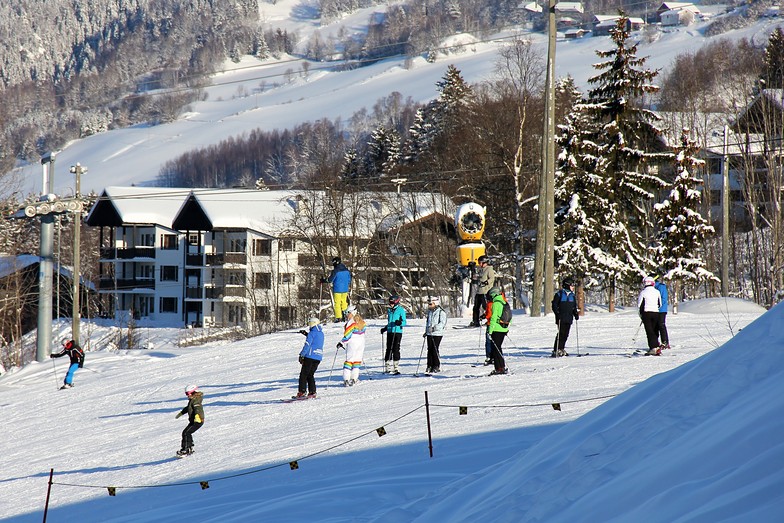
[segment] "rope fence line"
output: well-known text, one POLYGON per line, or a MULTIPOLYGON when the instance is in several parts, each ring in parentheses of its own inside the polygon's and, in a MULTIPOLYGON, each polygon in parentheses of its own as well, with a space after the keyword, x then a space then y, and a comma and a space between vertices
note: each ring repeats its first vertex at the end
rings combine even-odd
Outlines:
POLYGON ((425 403, 420 405, 375 429, 369 430, 358 435, 325 448, 287 462, 278 463, 242 472, 207 479, 157 484, 149 484, 113 486, 53 481, 54 469, 50 469, 49 486, 47 492, 47 508, 52 485, 80 488, 107 489, 110 496, 115 496, 118 489, 137 489, 200 485, 202 490, 209 488, 209 483, 256 474, 288 465, 291 470, 297 470, 299 466, 299 461, 311 458, 331 451, 374 433, 381 437, 387 434, 385 427, 393 424, 407 417, 424 408, 427 409, 428 438, 430 449, 430 456, 432 457, 432 440, 429 407, 458 408, 460 415, 466 415, 469 408, 475 409, 490 408, 533 408, 549 406, 560 412, 562 404, 571 404, 602 400, 615 397, 619 393, 600 396, 555 402, 522 404, 504 405, 459 405, 432 403, 429 402, 427 390, 425 392, 425 403))
POLYGON ((114 495, 117 489, 133 489, 156 488, 193 485, 200 484, 204 490, 207 483, 245 476, 262 472, 288 465, 291 469, 297 469, 299 461, 317 456, 353 442, 375 432, 380 437, 386 434, 384 427, 393 424, 425 407, 425 405, 421 404, 410 411, 398 417, 375 429, 370 430, 344 441, 312 453, 290 461, 262 467, 239 473, 216 477, 203 480, 196 480, 159 484, 128 485, 122 486, 114 486, 72 483, 55 481, 50 481, 50 485, 55 485, 82 488, 89 488, 110 489, 110 495, 114 495))

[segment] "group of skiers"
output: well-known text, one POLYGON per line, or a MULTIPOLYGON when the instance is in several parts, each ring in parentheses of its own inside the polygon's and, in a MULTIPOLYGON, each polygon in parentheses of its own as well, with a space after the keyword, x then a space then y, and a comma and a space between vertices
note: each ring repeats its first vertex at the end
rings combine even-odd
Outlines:
POLYGON ((670 349, 668 332, 666 326, 666 318, 668 307, 668 293, 666 285, 656 277, 646 276, 643 280, 643 288, 638 297, 638 306, 641 322, 645 329, 648 348, 646 355, 661 355, 662 349, 670 349))

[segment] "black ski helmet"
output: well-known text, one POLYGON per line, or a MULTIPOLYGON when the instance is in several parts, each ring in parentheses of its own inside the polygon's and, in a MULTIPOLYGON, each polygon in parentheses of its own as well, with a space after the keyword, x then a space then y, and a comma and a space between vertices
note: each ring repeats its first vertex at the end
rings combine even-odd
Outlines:
POLYGON ((340 257, 334 257, 332 260, 333 267, 334 266, 340 265, 341 261, 340 257))
POLYGON ((400 296, 396 295, 391 295, 389 298, 389 305, 391 306, 395 306, 399 304, 401 300, 400 296))
POLYGON ((573 286, 574 286, 574 280, 570 277, 566 277, 563 281, 562 285, 564 289, 568 289, 573 286))

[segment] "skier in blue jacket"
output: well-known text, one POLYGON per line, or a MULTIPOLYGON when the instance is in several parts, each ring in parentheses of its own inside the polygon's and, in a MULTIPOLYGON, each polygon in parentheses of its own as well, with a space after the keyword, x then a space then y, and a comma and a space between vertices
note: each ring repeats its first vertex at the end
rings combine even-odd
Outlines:
POLYGON ((311 399, 316 397, 316 390, 315 373, 323 357, 324 335, 319 319, 317 317, 313 317, 308 320, 309 331, 301 330, 300 333, 306 336, 304 345, 299 354, 299 361, 301 365, 298 387, 298 392, 294 399, 311 399))
POLYGON ((352 276, 348 268, 344 265, 338 256, 332 259, 333 269, 328 277, 324 279, 324 283, 328 283, 332 284, 332 291, 334 314, 334 322, 340 322, 344 320, 345 312, 348 306, 348 295, 352 276))
POLYGON ((660 349, 670 349, 668 333, 666 325, 666 317, 668 310, 668 292, 666 284, 663 281, 661 276, 655 276, 655 287, 659 292, 661 296, 661 305, 659 309, 659 316, 657 325, 660 337, 660 349))
POLYGON ((387 346, 385 356, 385 372, 397 375, 399 374, 400 347, 402 339, 403 328, 406 324, 406 312, 402 305, 400 305, 401 297, 393 294, 389 299, 388 316, 388 321, 386 326, 381 328, 381 334, 387 333, 387 346))

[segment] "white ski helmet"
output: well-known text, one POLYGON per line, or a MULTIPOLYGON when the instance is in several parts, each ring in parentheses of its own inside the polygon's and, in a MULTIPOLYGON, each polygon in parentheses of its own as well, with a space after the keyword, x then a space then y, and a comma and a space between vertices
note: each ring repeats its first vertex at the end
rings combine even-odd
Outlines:
POLYGON ((351 305, 350 305, 345 309, 345 313, 346 315, 351 314, 355 314, 357 313, 357 309, 355 306, 351 305))
POLYGON ((314 326, 319 324, 320 322, 319 318, 315 317, 312 317, 308 320, 307 325, 310 327, 314 326))
POLYGON ((198 390, 198 386, 196 385, 189 385, 185 387, 185 393, 186 395, 190 395, 197 391, 198 390))
POLYGON ((646 276, 643 280, 643 286, 648 287, 646 286, 651 286, 655 285, 655 279, 649 276, 646 276))

